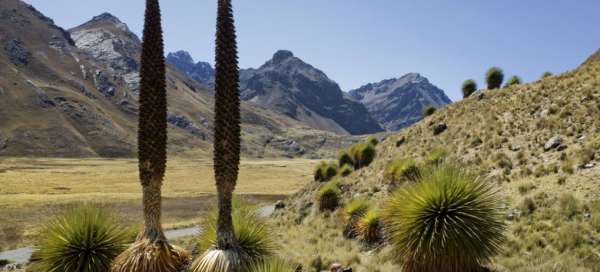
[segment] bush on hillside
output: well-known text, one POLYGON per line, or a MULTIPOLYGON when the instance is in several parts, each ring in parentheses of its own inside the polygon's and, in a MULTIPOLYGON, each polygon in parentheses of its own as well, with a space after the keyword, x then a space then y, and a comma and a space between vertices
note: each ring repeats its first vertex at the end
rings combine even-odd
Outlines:
POLYGON ((477 91, 477 84, 474 80, 470 79, 465 81, 464 80, 462 87, 463 98, 465 98, 469 97, 474 93, 477 91))
POLYGON ((547 71, 543 73, 541 77, 541 79, 543 79, 553 76, 553 74, 551 72, 547 71))
POLYGON ((423 109, 423 116, 426 117, 433 115, 437 110, 434 106, 427 106, 427 107, 423 109))
POLYGON ((354 171, 353 166, 345 164, 339 171, 339 175, 343 177, 345 177, 349 175, 354 171))
POLYGON ((356 231, 357 223, 364 213, 366 213, 369 207, 368 200, 363 197, 353 199, 345 205, 344 210, 344 215, 346 223, 346 226, 343 233, 345 237, 351 238, 356 236, 356 231))
POLYGON ((319 207, 320 211, 333 211, 338 207, 341 195, 340 181, 335 179, 323 185, 319 191, 318 196, 319 207))
POLYGON ((400 182, 416 182, 420 177, 420 173, 421 171, 416 161, 409 159, 395 159, 388 164, 384 172, 384 178, 393 183, 400 182))
POLYGON ((367 138, 366 142, 374 146, 377 146, 379 144, 379 140, 375 137, 373 136, 371 136, 367 138))
POLYGON ((77 272, 81 271, 94 272, 102 272, 109 271, 114 258, 126 249, 128 244, 134 242, 136 231, 132 228, 125 227, 119 223, 118 219, 105 210, 87 205, 74 209, 66 214, 54 218, 43 225, 41 232, 41 239, 37 247, 36 261, 32 266, 35 271, 54 271, 77 272))
POLYGON ((423 173, 421 181, 401 188, 392 195, 385 210, 386 232, 397 255, 396 257, 406 272, 458 271, 480 271, 481 267, 499 252, 503 241, 504 225, 498 198, 492 186, 458 167, 446 165, 431 169, 423 173))
POLYGON ((425 161, 426 165, 431 166, 437 166, 443 163, 446 158, 449 155, 448 151, 442 148, 434 148, 430 153, 425 159, 425 161))
POLYGON ((361 240, 368 244, 372 244, 377 243, 381 241, 383 237, 382 230, 383 224, 379 212, 375 210, 370 210, 363 214, 358 220, 356 224, 356 231, 361 240))
POLYGON ((496 89, 500 88, 504 79, 504 75, 503 71, 499 68, 496 67, 492 67, 487 71, 486 76, 486 80, 488 87, 488 89, 496 89))
POLYGON ((314 180, 318 182, 325 182, 336 176, 338 171, 337 163, 335 162, 322 162, 317 165, 314 175, 314 180))
POLYGON ((354 161, 349 151, 347 150, 342 150, 338 155, 338 163, 339 167, 344 167, 342 166, 346 165, 354 166, 354 161))
POLYGON ((375 147, 371 144, 367 142, 361 142, 356 144, 351 147, 350 152, 353 158, 355 164, 354 165, 355 169, 359 169, 367 166, 373 161, 376 155, 376 151, 375 147))
POLYGON ((522 81, 519 76, 514 75, 516 76, 512 76, 507 82, 505 86, 506 87, 514 85, 518 85, 522 83, 522 81))

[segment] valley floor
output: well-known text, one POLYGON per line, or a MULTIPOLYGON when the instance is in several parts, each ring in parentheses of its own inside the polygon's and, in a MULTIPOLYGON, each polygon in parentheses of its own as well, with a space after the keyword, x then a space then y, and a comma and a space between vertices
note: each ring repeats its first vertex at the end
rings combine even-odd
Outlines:
MULTIPOLYGON (((1 158, 0 163, 0 223, 0 250, 4 250, 31 245, 36 235, 36 228, 49 217, 80 204, 89 202, 106 207, 117 212, 132 224, 138 224, 142 221, 141 206, 141 189, 138 179, 137 159, 68 159, 46 158, 1 158)), ((212 169, 212 160, 208 158, 194 160, 190 159, 177 158, 169 160, 163 188, 163 220, 167 229, 184 227, 196 224, 201 220, 203 214, 216 205, 214 180, 212 169)), ((316 162, 311 160, 242 160, 240 178, 236 191, 243 198, 254 203, 272 203, 298 190, 311 180, 310 174, 316 162)))

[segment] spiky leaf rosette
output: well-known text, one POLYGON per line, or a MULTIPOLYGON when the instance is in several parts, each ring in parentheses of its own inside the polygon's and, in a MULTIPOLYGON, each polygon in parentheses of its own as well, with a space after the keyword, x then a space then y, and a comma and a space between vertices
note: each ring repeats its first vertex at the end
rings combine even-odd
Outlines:
POLYGON ((488 89, 496 89, 500 88, 504 79, 504 74, 502 70, 500 68, 496 67, 492 67, 487 71, 486 76, 486 80, 488 87, 488 89))
POLYGON ((463 82, 462 88, 463 98, 466 98, 470 96, 477 91, 477 84, 474 80, 470 79, 463 82))
POLYGON ((344 236, 351 238, 356 236, 356 223, 368 209, 369 207, 368 199, 364 197, 359 197, 353 199, 344 206, 344 218, 346 222, 345 228, 343 232, 344 236))
MULTIPOLYGON (((248 204, 234 199, 232 217, 235 235, 241 254, 244 258, 241 261, 242 264, 249 264, 259 262, 273 255, 275 251, 275 243, 272 239, 272 234, 266 221, 259 217, 256 207, 253 207, 248 204)), ((198 239, 197 248, 200 251, 205 251, 215 247, 217 242, 217 227, 218 211, 214 210, 209 215, 207 219, 203 223, 202 229, 204 230, 198 239)))
POLYGON ((125 249, 128 243, 132 242, 134 237, 132 229, 124 227, 118 223, 118 220, 105 211, 91 206, 85 206, 75 209, 69 213, 55 218, 44 225, 42 231, 43 237, 37 248, 36 260, 32 266, 38 271, 61 272, 104 272, 109 270, 113 259, 125 249))
POLYGON ((357 221, 356 226, 356 230, 361 240, 369 244, 378 243, 382 238, 382 222, 380 214, 377 210, 370 210, 363 214, 357 221))
POLYGON ((122 254, 115 258, 111 271, 116 272, 146 271, 151 272, 174 272, 183 271, 189 265, 191 256, 185 250, 175 247, 164 241, 156 241, 145 238, 141 238, 132 245, 122 254))
POLYGON ((167 122, 167 104, 165 74, 165 66, 161 20, 160 9, 158 0, 147 0, 146 5, 145 22, 144 27, 140 74, 140 82, 138 136, 138 147, 139 167, 141 183, 145 186, 152 182, 162 182, 166 166, 167 122))
POLYGON ((503 236, 504 227, 496 194, 490 185, 455 166, 443 166, 424 173, 421 182, 404 187, 395 192, 389 201, 385 211, 386 231, 401 263, 406 271, 433 272, 445 272, 476 271, 493 256, 499 252, 503 236))

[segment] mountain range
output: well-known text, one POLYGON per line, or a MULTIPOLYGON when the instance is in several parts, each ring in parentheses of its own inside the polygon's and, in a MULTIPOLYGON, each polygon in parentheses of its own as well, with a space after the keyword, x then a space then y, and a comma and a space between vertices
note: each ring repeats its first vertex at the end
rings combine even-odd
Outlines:
MULTIPOLYGON (((18 0, 4 0, 0 10, 0 135, 0 155, 81 156, 123 157, 135 155, 139 81, 139 62, 142 41, 122 21, 108 13, 101 14, 77 27, 67 30, 60 27, 32 6, 18 0)), ((444 108, 450 101, 445 94, 422 76, 409 80, 412 74, 393 80, 367 85, 349 93, 342 91, 338 84, 321 71, 297 57, 290 51, 280 50, 260 67, 241 70, 240 78, 243 124, 243 152, 249 156, 294 156, 317 157, 333 154, 334 150, 359 140, 361 135, 400 129, 422 118, 422 108, 429 105, 444 108)), ((169 103, 169 151, 176 153, 210 152, 212 139, 213 91, 214 69, 206 62, 195 62, 188 52, 178 51, 167 55, 167 88, 169 103)))

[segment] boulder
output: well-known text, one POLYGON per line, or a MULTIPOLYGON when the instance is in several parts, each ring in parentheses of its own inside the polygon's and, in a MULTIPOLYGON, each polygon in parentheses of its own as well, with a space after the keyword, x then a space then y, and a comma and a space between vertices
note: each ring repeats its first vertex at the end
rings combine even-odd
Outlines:
POLYGON ((558 135, 551 138, 546 142, 544 146, 544 150, 547 151, 554 149, 558 147, 563 143, 563 139, 559 136, 558 135))
POLYGON ((434 125, 433 130, 433 136, 438 135, 442 133, 448 128, 446 123, 441 123, 434 125))

